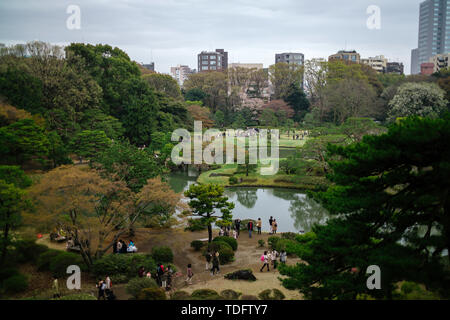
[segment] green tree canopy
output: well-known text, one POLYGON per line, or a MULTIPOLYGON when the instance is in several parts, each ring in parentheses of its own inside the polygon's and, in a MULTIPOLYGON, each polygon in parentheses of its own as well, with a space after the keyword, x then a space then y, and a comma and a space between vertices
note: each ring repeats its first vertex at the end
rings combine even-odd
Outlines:
POLYGON ((397 93, 389 104, 391 109, 388 114, 390 121, 395 121, 396 118, 412 116, 416 115, 424 117, 438 117, 444 112, 448 110, 447 105, 448 101, 444 98, 446 93, 435 84, 429 83, 405 83, 398 89, 397 93))
POLYGON ((217 185, 191 185, 189 189, 183 194, 190 199, 189 204, 193 211, 193 215, 201 218, 204 225, 208 225, 208 235, 209 243, 212 243, 212 225, 217 219, 221 219, 222 224, 231 224, 232 218, 231 212, 234 208, 234 203, 227 201, 228 197, 224 196, 224 188, 217 185), (216 216, 216 210, 221 211, 221 216, 216 216))
POLYGON ((443 119, 409 118, 390 127, 388 133, 378 136, 365 136, 361 142, 345 146, 329 146, 331 173, 329 177, 334 184, 326 191, 312 193, 334 217, 324 226, 314 226, 312 235, 297 238, 297 243, 289 248, 307 263, 281 269, 281 273, 289 276, 282 284, 291 289, 297 288, 309 298, 318 299, 354 299, 360 294, 367 294, 380 298, 391 298, 394 285, 397 281, 407 280, 425 283, 430 289, 439 289, 442 294, 449 295, 448 270, 444 269, 442 254, 450 247, 450 196, 450 147, 450 117, 448 113, 443 119), (366 268, 371 265, 378 265, 381 269, 381 290, 370 291, 366 286, 366 268))

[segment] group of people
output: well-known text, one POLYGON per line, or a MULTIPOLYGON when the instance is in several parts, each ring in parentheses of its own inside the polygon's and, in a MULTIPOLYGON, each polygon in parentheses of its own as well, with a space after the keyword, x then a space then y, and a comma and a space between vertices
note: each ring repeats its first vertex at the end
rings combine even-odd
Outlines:
MULTIPOLYGON (((276 219, 275 219, 271 216, 269 220, 270 231, 269 234, 276 234, 277 232, 278 225, 276 219)), ((252 238, 252 233, 254 230, 254 224, 252 220, 250 220, 247 224, 247 229, 249 233, 249 238, 252 238)), ((262 232, 262 221, 259 217, 256 223, 257 230, 257 234, 260 235, 262 232)), ((239 220, 239 228, 240 226, 240 220, 238 219, 236 220, 239 220)))
POLYGON ((293 136, 293 140, 297 140, 301 139, 302 141, 307 135, 308 137, 309 133, 306 129, 305 131, 300 131, 300 133, 299 134, 295 133, 295 130, 293 136))
POLYGON ((278 262, 277 258, 279 258, 280 262, 280 263, 285 264, 287 260, 287 253, 284 249, 281 253, 278 253, 275 249, 269 252, 264 250, 264 254, 261 257, 261 261, 263 262, 263 266, 261 267, 260 272, 263 272, 264 268, 268 267, 267 268, 267 271, 270 271, 270 266, 269 268, 270 264, 274 270, 275 268, 276 270, 278 262))
POLYGON ((134 243, 131 239, 128 245, 122 240, 120 238, 118 241, 113 244, 113 253, 133 253, 137 252, 137 248, 134 243))
POLYGON ((97 284, 96 285, 96 286, 98 290, 98 300, 115 300, 116 298, 113 292, 112 288, 112 284, 111 280, 109 276, 105 276, 107 277, 104 279, 99 279, 97 284))

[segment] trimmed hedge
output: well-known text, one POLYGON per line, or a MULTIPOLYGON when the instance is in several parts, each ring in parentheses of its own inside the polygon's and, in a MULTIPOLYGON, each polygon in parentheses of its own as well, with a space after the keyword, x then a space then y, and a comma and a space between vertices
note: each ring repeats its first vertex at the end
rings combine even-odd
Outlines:
POLYGON ((3 281, 2 286, 5 291, 9 293, 17 293, 25 291, 28 287, 28 280, 26 276, 22 274, 17 274, 10 277, 3 281))
POLYGON ((40 255, 36 263, 38 271, 50 271, 50 264, 54 258, 62 252, 62 251, 51 249, 49 249, 49 250, 40 255))
POLYGON ((171 295, 171 300, 190 300, 191 298, 190 294, 184 291, 179 290, 181 291, 177 291, 171 295))
POLYGON ((237 240, 232 237, 221 236, 214 238, 214 240, 212 241, 218 242, 216 241, 221 241, 226 243, 230 245, 230 247, 234 250, 232 251, 236 251, 238 247, 238 243, 237 240))
POLYGON ((155 280, 148 278, 144 277, 142 278, 136 277, 138 278, 131 279, 128 283, 126 287, 126 292, 133 296, 136 300, 143 289, 154 288, 159 288, 155 280))
POLYGON ((146 289, 142 289, 137 298, 139 300, 166 300, 167 298, 165 293, 163 289, 161 288, 144 288, 146 289))
MULTIPOLYGON (((95 261, 92 269, 94 274, 98 277, 111 276, 109 277, 125 276, 128 278, 136 277, 138 273, 138 269, 142 266, 144 266, 145 270, 150 270, 152 273, 156 268, 156 264, 151 255, 145 254, 137 254, 112 254, 103 256, 102 258, 95 261)), ((121 282, 125 279, 120 278, 121 282)))
POLYGON ((224 299, 229 300, 238 300, 242 293, 229 289, 225 289, 227 290, 223 290, 220 294, 224 299))
POLYGON ((259 299, 264 300, 281 300, 285 299, 285 296, 280 290, 276 289, 267 289, 258 294, 259 299))
POLYGON ((160 262, 165 263, 173 263, 173 254, 172 249, 166 246, 162 246, 160 247, 154 247, 152 250, 152 256, 154 260, 158 263, 160 262))
MULTIPOLYGON (((214 241, 208 245, 208 249, 212 252, 214 251, 218 251, 219 253, 219 261, 221 265, 226 264, 233 261, 234 257, 234 252, 232 248, 228 243, 221 241, 214 241)), ((206 255, 207 251, 206 249, 203 254, 206 255)))
POLYGON ((70 252, 60 252, 55 256, 50 259, 49 266, 49 271, 51 271, 53 275, 59 278, 67 275, 67 267, 71 265, 75 265, 79 266, 81 270, 86 270, 86 267, 81 256, 78 254, 70 252))
POLYGON ((222 298, 216 291, 209 289, 200 289, 193 291, 193 293, 191 295, 191 299, 194 300, 223 300, 223 296, 222 298))
POLYGON ((81 293, 77 294, 74 294, 63 296, 59 298, 51 299, 54 300, 97 300, 97 298, 91 294, 85 293, 81 293))
POLYGON ((30 262, 32 263, 36 263, 39 257, 45 252, 49 250, 48 246, 36 244, 34 240, 21 240, 14 243, 15 250, 15 260, 20 263, 30 262))

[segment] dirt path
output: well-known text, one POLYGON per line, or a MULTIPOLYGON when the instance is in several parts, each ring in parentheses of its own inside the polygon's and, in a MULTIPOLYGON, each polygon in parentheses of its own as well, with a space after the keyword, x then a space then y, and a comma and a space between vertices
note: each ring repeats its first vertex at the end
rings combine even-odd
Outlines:
MULTIPOLYGON (((253 234, 253 238, 249 238, 247 232, 242 232, 238 240, 238 249, 235 253, 235 262, 226 265, 220 266, 221 271, 219 275, 212 276, 209 271, 205 270, 205 260, 200 252, 195 252, 190 246, 191 241, 207 237, 206 231, 198 232, 186 232, 181 229, 158 230, 148 229, 139 229, 133 239, 139 249, 139 253, 150 253, 152 248, 156 246, 169 246, 172 250, 174 254, 174 263, 177 269, 184 275, 173 280, 174 290, 183 290, 189 292, 198 289, 208 288, 213 289, 219 292, 226 289, 232 289, 246 295, 253 295, 257 296, 262 290, 276 288, 282 291, 286 295, 286 299, 302 299, 301 294, 297 291, 288 290, 283 287, 279 279, 280 275, 277 270, 266 271, 262 273, 259 271, 262 265, 259 259, 265 248, 258 248, 258 240, 262 239, 267 243, 269 236, 267 233, 260 235, 253 234), (223 279, 225 274, 236 271, 242 269, 252 269, 257 281, 253 282, 241 281, 234 281, 223 279), (192 264, 194 276, 192 285, 188 285, 184 282, 185 278, 187 264, 192 264)), ((124 286, 116 286, 115 292, 119 299, 127 299, 129 298, 125 291, 124 286)), ((298 260, 288 259, 288 264, 295 264, 298 260)), ((218 236, 218 231, 215 230, 213 236, 218 236)))

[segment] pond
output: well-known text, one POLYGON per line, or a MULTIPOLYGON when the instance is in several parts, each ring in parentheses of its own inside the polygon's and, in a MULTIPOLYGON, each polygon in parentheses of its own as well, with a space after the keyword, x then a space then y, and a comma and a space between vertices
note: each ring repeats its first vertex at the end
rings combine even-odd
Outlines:
MULTIPOLYGON (((278 232, 309 232, 314 224, 324 224, 329 217, 328 212, 317 203, 306 195, 298 191, 290 189, 266 188, 227 188, 225 194, 235 205, 233 212, 233 219, 256 219, 261 218, 263 231, 269 231, 269 223, 268 221, 271 215, 277 220, 278 228, 278 232)), ((172 188, 176 192, 181 192, 188 189, 191 184, 195 183, 198 174, 194 169, 190 169, 186 172, 171 173, 168 180, 172 188)))

